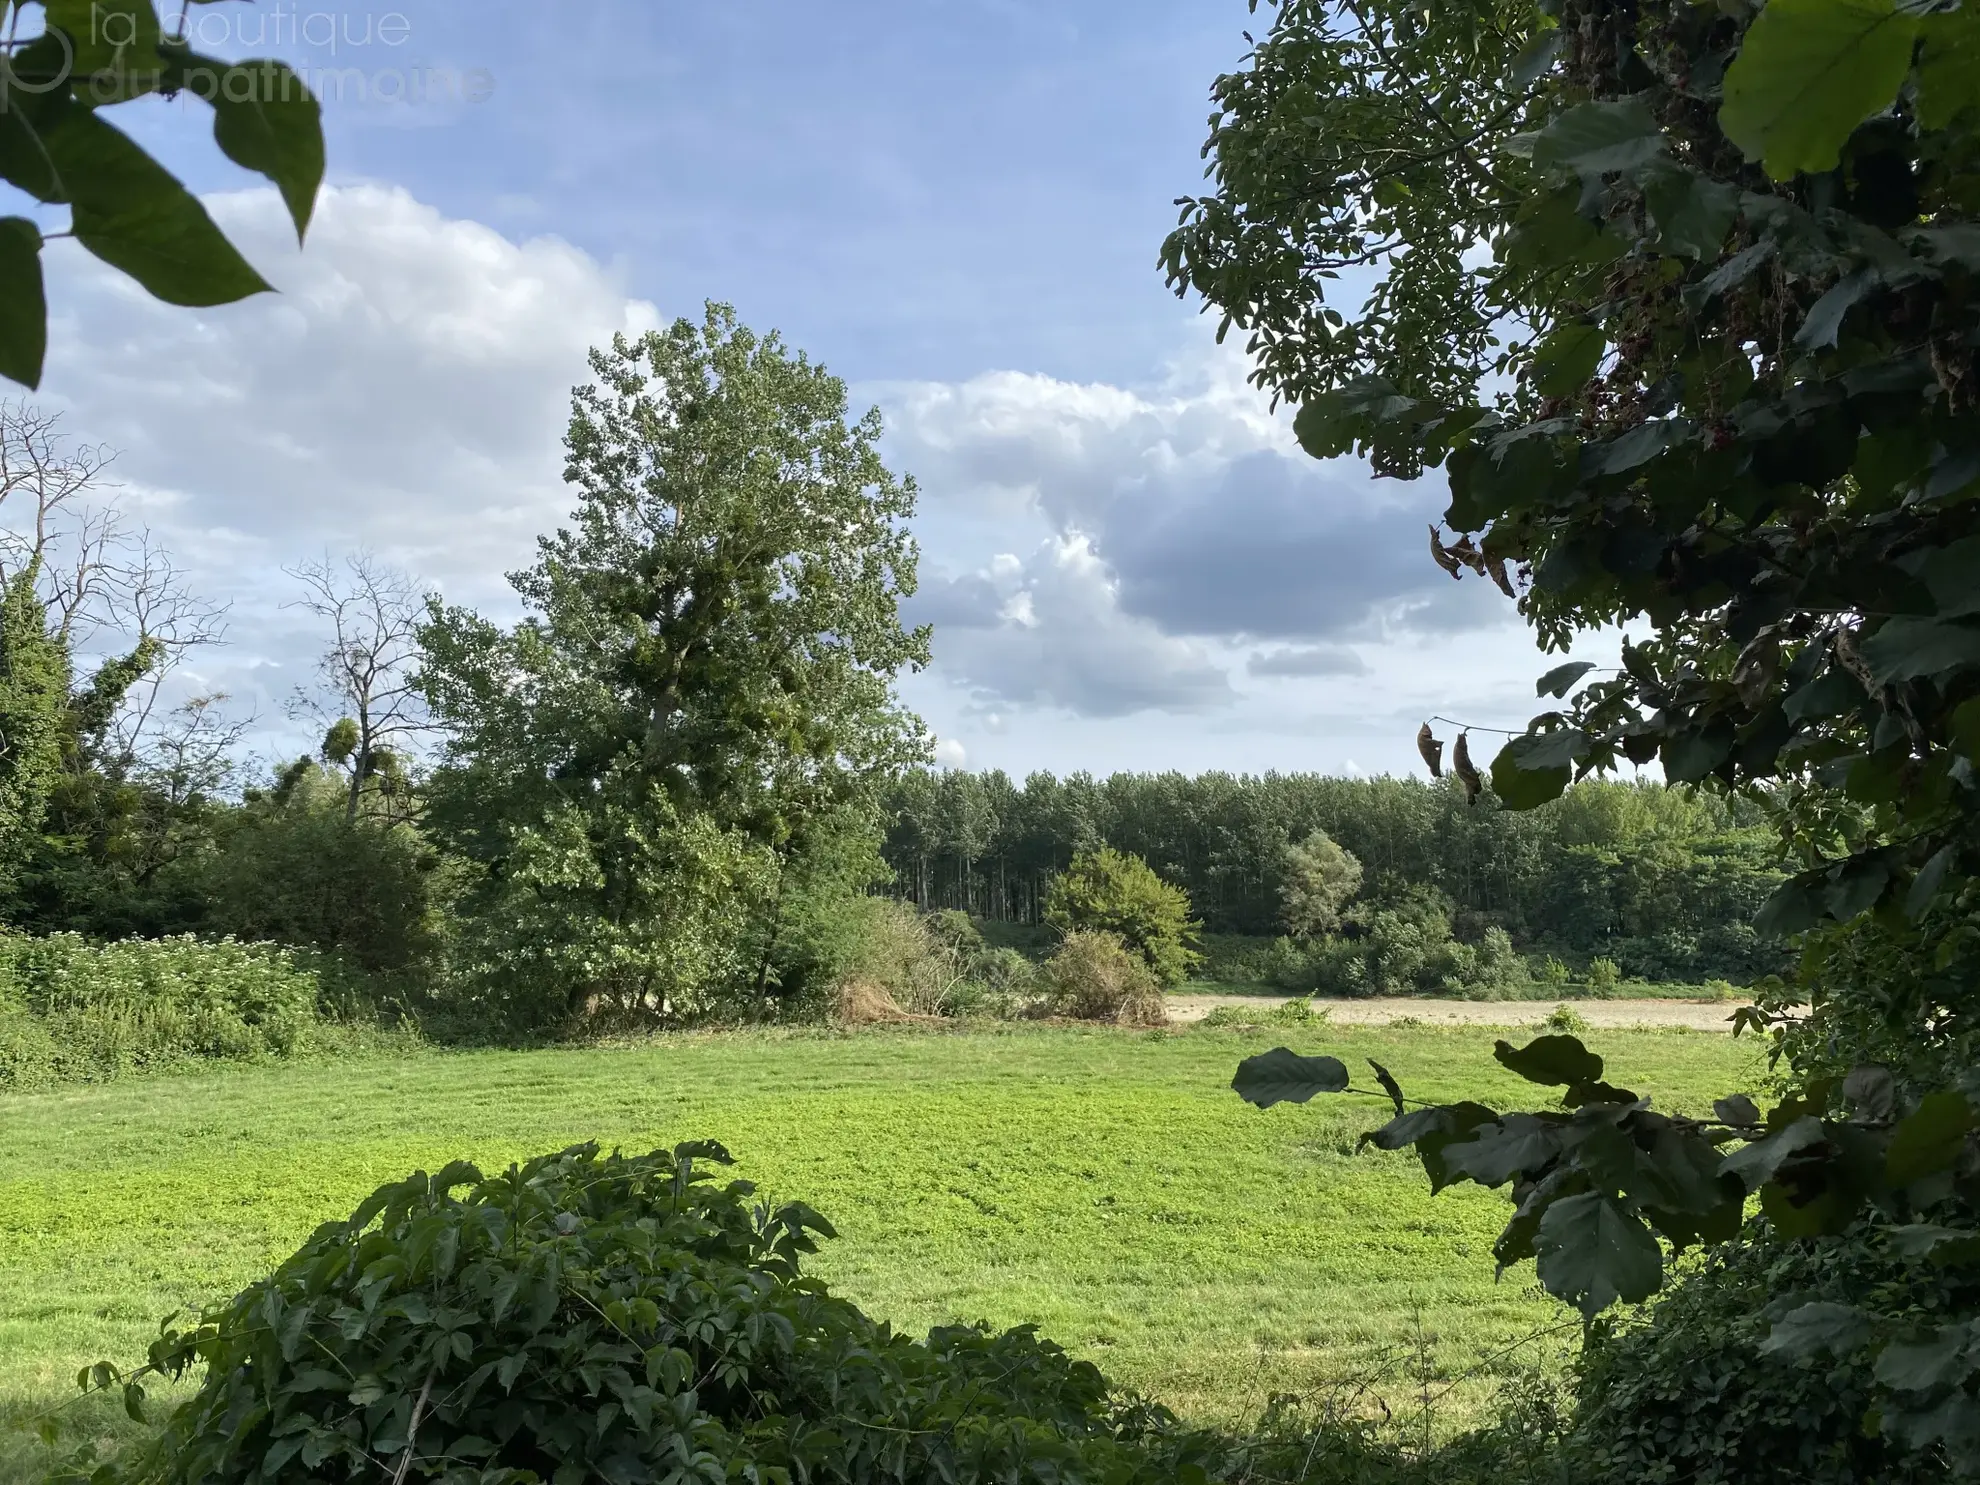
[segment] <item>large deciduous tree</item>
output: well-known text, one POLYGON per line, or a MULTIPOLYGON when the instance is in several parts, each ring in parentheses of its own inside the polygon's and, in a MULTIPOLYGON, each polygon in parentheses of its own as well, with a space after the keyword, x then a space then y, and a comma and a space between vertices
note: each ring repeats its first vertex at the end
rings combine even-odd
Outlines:
POLYGON ((849 422, 844 384, 770 336, 753 335, 723 306, 592 354, 593 383, 574 394, 566 476, 580 496, 569 526, 542 540, 536 565, 511 577, 530 614, 512 629, 437 604, 422 632, 426 697, 449 734, 430 789, 429 822, 439 841, 480 866, 485 876, 469 901, 464 951, 473 980, 524 1018, 562 1015, 598 1000, 644 1013, 689 1010, 722 985, 763 981, 761 932, 786 862, 820 849, 820 837, 870 813, 878 782, 925 755, 925 732, 892 698, 892 678, 927 661, 927 631, 903 629, 897 601, 914 590, 916 549, 905 528, 916 491, 881 462, 877 411, 849 422))
MULTIPOLYGON (((1199 290, 1250 338, 1260 384, 1297 404, 1298 438, 1316 456, 1362 453, 1383 474, 1445 469, 1454 542, 1432 530, 1432 555, 1456 578, 1469 570, 1505 589, 1551 648, 1600 625, 1632 628, 1618 673, 1562 664, 1539 682, 1559 702, 1499 754, 1491 780, 1503 804, 1526 808, 1619 761, 1660 762, 1670 780, 1752 792, 1771 803, 1801 868, 1761 915, 1765 927, 1806 935, 1800 983, 1775 992, 1775 1011, 1812 999, 1784 1046, 1805 1085, 1765 1121, 1743 1100, 1696 1124, 1635 1107, 1578 1045, 1501 1052, 1515 1072, 1565 1088, 1574 1114, 1506 1115, 1468 1105, 1401 1116, 1376 1142, 1416 1146, 1435 1181, 1513 1182, 1522 1202, 1498 1249, 1503 1263, 1539 1254, 1541 1280, 1591 1313, 1658 1287, 1662 1250, 1736 1231, 1744 1193, 1758 1192, 1776 1234, 1834 1233, 1867 1216, 1922 1254, 1967 1254, 1980 1185, 1980 1074, 1973 1067, 1980 996, 1980 548, 1980 12, 1969 5, 1862 0, 1413 5, 1285 3, 1245 71, 1217 83, 1211 195, 1190 203, 1164 254, 1177 288, 1199 290), (1447 329, 1395 311, 1440 298, 1450 306, 1447 329), (1353 268, 1370 277, 1330 304, 1335 278, 1353 268)), ((1769 1344, 1792 1351, 1887 1349, 1877 1371, 1882 1428, 1980 1468, 1980 1355, 1871 1313, 1819 1306, 1789 1315, 1769 1344)))

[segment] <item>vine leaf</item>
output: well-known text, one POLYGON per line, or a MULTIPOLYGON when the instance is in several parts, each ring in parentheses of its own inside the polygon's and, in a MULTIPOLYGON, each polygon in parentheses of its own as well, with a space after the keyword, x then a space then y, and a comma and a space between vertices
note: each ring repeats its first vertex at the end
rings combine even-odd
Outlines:
POLYGON ((1842 147, 1859 124, 1891 106, 1910 69, 1918 19, 1896 0, 1770 0, 1746 32, 1739 54, 1727 70, 1719 122, 1723 133, 1751 159, 1761 160, 1770 177, 1784 181, 1800 173, 1822 173, 1837 167, 1842 147))
POLYGON ((1245 1059, 1240 1063, 1231 1085, 1240 1097, 1262 1109, 1284 1102, 1305 1103, 1317 1094, 1341 1092, 1348 1087, 1350 1079, 1345 1063, 1331 1056, 1308 1057, 1297 1054, 1284 1046, 1245 1059))

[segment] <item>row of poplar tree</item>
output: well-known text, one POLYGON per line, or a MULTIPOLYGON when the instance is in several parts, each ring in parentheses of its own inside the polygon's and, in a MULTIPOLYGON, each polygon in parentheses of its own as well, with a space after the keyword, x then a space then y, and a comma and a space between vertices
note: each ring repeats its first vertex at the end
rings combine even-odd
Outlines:
POLYGON ((1779 948, 1756 937, 1750 921, 1780 879, 1781 844, 1746 801, 1645 783, 1588 780, 1539 810, 1516 812, 1497 808, 1489 795, 1472 805, 1454 783, 1392 777, 1349 778, 1304 774, 1032 774, 1019 784, 1002 772, 919 771, 902 778, 888 794, 886 858, 899 894, 921 905, 1028 924, 1040 921, 1047 884, 1077 853, 1103 845, 1139 856, 1186 893, 1207 931, 1269 936, 1282 932, 1288 847, 1320 830, 1355 856, 1362 865, 1364 897, 1429 886, 1449 899, 1460 935, 1499 925, 1524 944, 1613 957, 1629 972, 1659 979, 1698 975, 1740 978, 1774 966, 1779 948))

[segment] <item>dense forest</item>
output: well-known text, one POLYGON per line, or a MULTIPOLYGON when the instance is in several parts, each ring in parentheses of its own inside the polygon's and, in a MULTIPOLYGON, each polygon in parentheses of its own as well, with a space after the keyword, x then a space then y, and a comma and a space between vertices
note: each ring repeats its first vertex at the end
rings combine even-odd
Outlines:
POLYGON ((1656 784, 1587 780, 1548 805, 1522 813, 1468 802, 1455 781, 1275 774, 1031 775, 1020 785, 1001 772, 915 772, 896 784, 885 801, 890 823, 884 853, 898 893, 924 908, 960 910, 994 920, 1039 922, 1049 882, 1079 852, 1105 845, 1140 857, 1186 893, 1206 932, 1260 935, 1281 934, 1287 849, 1318 830, 1360 861, 1368 895, 1426 886, 1448 897, 1461 939, 1501 926, 1523 945, 1613 958, 1624 973, 1647 979, 1748 978, 1778 965, 1780 948, 1755 936, 1751 919, 1780 879, 1780 842, 1749 801, 1656 784))

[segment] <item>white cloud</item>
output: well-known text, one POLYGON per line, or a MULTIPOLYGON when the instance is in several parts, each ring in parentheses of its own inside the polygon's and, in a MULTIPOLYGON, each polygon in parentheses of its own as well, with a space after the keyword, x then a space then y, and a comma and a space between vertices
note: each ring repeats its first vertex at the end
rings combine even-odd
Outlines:
POLYGON ((207 659, 208 680, 269 701, 295 683, 318 643, 282 604, 293 594, 278 569, 301 558, 363 546, 475 603, 509 606, 501 573, 529 561, 534 539, 568 511, 560 448, 571 386, 587 378, 586 348, 658 322, 653 306, 629 299, 615 275, 554 237, 517 243, 478 223, 450 220, 401 190, 359 186, 325 191, 306 248, 298 252, 278 197, 266 190, 209 198, 214 215, 281 292, 212 311, 162 306, 73 247, 51 254, 51 357, 41 401, 64 410, 70 435, 115 446, 127 508, 161 535, 204 592, 237 601, 230 648, 207 659))

